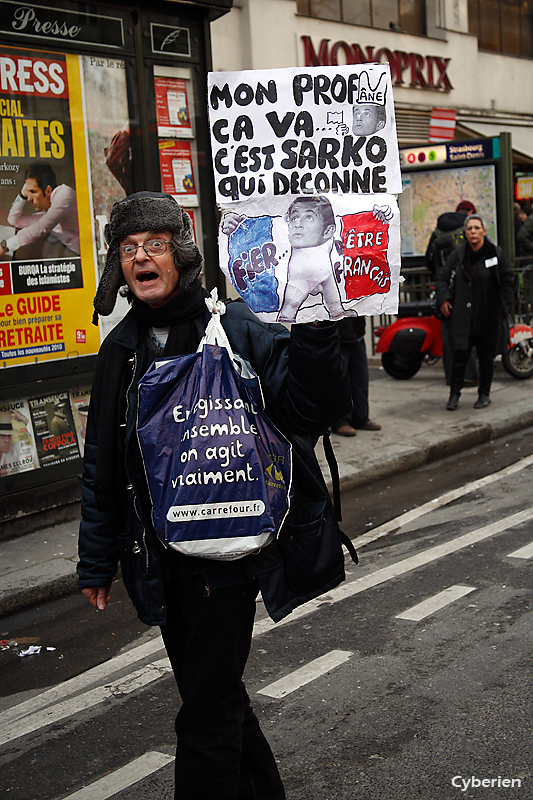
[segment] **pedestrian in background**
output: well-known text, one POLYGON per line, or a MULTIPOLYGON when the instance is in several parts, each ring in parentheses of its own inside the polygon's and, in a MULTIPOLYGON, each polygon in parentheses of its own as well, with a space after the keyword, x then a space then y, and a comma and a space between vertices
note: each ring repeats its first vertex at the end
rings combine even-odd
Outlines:
POLYGON ((514 275, 505 254, 487 238, 485 225, 481 216, 472 214, 465 223, 465 243, 449 257, 437 280, 437 305, 445 317, 450 319, 450 335, 454 349, 451 373, 451 384, 447 410, 453 410, 457 408, 464 381, 466 365, 473 347, 476 347, 479 369, 479 383, 478 398, 474 405, 477 410, 489 406, 495 355, 505 347, 503 322, 512 306, 514 298, 514 275))
POLYGON ((533 214, 531 214, 531 208, 527 206, 523 207, 516 203, 514 205, 515 234, 516 256, 529 256, 533 255, 533 214))
POLYGON ((341 341, 341 352, 347 366, 350 382, 351 397, 353 405, 351 413, 345 417, 332 427, 332 432, 342 436, 352 437, 356 435, 357 430, 376 431, 381 430, 381 425, 369 419, 369 378, 368 363, 365 339, 365 316, 343 318, 338 323, 338 328, 341 341))
MULTIPOLYGON (((464 228, 465 222, 469 215, 476 212, 475 205, 469 201, 463 200, 458 204, 455 212, 447 212, 438 216, 437 225, 430 238, 425 257, 425 265, 429 272, 432 280, 436 281, 440 271, 444 266, 448 258, 464 241, 464 228)), ((447 386, 450 382, 453 350, 450 342, 449 331, 449 319, 441 319, 441 332, 443 355, 443 365, 447 386)), ((477 360, 474 350, 467 363, 465 374, 465 385, 473 386, 478 384, 477 360)))

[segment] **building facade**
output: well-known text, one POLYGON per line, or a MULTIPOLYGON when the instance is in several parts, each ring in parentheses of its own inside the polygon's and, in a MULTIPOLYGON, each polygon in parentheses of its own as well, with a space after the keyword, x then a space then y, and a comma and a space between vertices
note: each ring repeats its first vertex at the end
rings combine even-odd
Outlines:
POLYGON ((513 162, 516 171, 533 171, 533 93, 524 90, 533 81, 533 3, 529 0, 520 3, 501 0, 323 0, 237 0, 231 12, 214 23, 212 29, 214 70, 231 70, 373 62, 389 63, 393 85, 399 146, 428 144, 432 108, 456 109, 455 139, 495 136, 504 130, 512 134, 513 162))

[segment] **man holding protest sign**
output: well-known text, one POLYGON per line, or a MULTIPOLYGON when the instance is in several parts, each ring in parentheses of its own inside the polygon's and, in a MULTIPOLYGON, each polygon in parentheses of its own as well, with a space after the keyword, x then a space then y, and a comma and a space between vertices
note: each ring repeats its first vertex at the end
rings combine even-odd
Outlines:
MULTIPOLYGON (((221 321, 234 353, 247 361, 260 379, 267 416, 292 444, 293 492, 289 511, 276 539, 259 552, 231 561, 186 556, 168 546, 154 529, 150 496, 137 435, 137 385, 154 359, 195 353, 207 322, 206 293, 198 279, 202 258, 193 240, 190 219, 170 195, 140 191, 115 204, 105 233, 109 248, 105 268, 94 302, 98 314, 111 314, 119 288, 125 286, 132 309, 103 342, 97 361, 86 434, 78 572, 83 593, 97 610, 104 610, 110 598, 111 585, 120 558, 123 579, 141 620, 160 627, 183 702, 176 720, 176 798, 183 800, 283 800, 285 795, 276 762, 252 709, 242 679, 250 647, 258 588, 271 618, 277 622, 302 603, 333 588, 345 578, 340 531, 313 448, 320 433, 349 410, 349 389, 335 324, 324 322, 286 327, 260 322, 244 303, 229 303, 221 321)), ((222 434, 213 438, 211 451, 221 451, 222 434)), ((235 484, 235 500, 239 499, 239 485, 235 484)))

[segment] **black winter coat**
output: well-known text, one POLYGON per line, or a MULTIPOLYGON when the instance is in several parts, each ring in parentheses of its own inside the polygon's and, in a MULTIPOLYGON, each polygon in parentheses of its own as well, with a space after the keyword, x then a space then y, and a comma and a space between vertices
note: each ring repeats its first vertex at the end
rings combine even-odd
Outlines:
POLYGON ((533 214, 530 214, 518 230, 516 237, 517 248, 519 251, 519 255, 533 255, 533 214))
MULTIPOLYGON (((249 361, 261 380, 267 414, 293 444, 293 503, 277 539, 257 554, 247 556, 241 561, 244 572, 250 579, 257 578, 267 610, 277 622, 299 605, 332 589, 344 579, 344 560, 338 525, 314 451, 318 435, 350 411, 350 392, 336 326, 293 325, 291 332, 279 324, 264 324, 242 303, 230 303, 221 321, 234 351, 249 361)), ((145 479, 136 459, 132 457, 137 405, 137 388, 145 344, 142 326, 131 311, 103 342, 98 356, 93 385, 85 446, 78 570, 81 588, 111 585, 120 559, 124 583, 141 619, 148 624, 163 625, 166 621, 161 560, 166 555, 151 526, 145 479), (119 347, 131 358, 126 362, 129 375, 120 376, 126 392, 121 408, 116 409, 116 437, 124 463, 122 488, 112 508, 102 509, 97 500, 94 485, 99 417, 102 405, 106 403, 105 366, 119 347)))
POLYGON ((434 281, 437 277, 439 272, 444 265, 446 260, 457 247, 459 242, 464 240, 464 234, 463 230, 467 216, 459 212, 446 212, 438 217, 436 229, 433 232, 428 243, 425 256, 425 265, 434 281))
POLYGON ((507 259, 501 248, 497 247, 485 238, 483 252, 473 261, 468 274, 463 265, 466 242, 449 256, 436 281, 436 304, 438 309, 447 300, 453 304, 450 319, 450 335, 455 349, 464 350, 468 348, 470 334, 484 335, 494 355, 502 351, 506 345, 503 322, 507 312, 511 309, 514 298, 514 275, 507 259), (455 273, 452 283, 450 278, 455 273))

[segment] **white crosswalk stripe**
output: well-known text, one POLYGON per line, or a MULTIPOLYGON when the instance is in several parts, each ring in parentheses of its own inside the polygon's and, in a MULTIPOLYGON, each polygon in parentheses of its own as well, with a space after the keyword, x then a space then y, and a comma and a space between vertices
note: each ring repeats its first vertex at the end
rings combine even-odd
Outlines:
POLYGON ((28 715, 32 715, 41 709, 63 700, 78 693, 89 686, 106 681, 111 675, 131 667, 137 662, 147 658, 153 658, 160 652, 164 655, 164 646, 160 635, 144 643, 135 647, 76 676, 8 709, 1 714, 1 720, 4 725, 28 715))
POLYGON ((431 563, 443 557, 475 544, 533 519, 533 509, 527 509, 509 517, 502 519, 449 541, 420 552, 413 556, 407 558, 352 581, 347 581, 325 595, 301 606, 279 622, 275 623, 270 619, 260 620, 254 627, 254 637, 263 634, 275 627, 279 627, 304 617, 320 609, 351 597, 369 589, 382 584, 396 577, 404 575, 413 570, 431 563))
POLYGON ((359 537, 355 543, 358 548, 375 541, 390 533, 395 531, 429 513, 447 505, 475 491, 479 490, 528 468, 533 465, 533 455, 524 458, 496 472, 449 491, 393 519, 386 522, 377 528, 359 537))
POLYGON ((170 664, 168 658, 164 658, 111 683, 97 687, 75 697, 39 711, 32 715, 27 715, 14 722, 0 733, 0 746, 11 741, 38 730, 43 727, 67 718, 111 699, 130 694, 146 686, 171 671, 170 664))
POLYGON ((442 609, 475 590, 475 587, 457 585, 453 585, 433 596, 397 615, 396 618, 414 621, 420 621, 442 609))
POLYGON ((173 756, 153 751, 149 751, 142 756, 110 774, 96 781, 68 796, 63 800, 107 800, 119 792, 124 790, 175 760, 173 756))
POLYGON ((529 559, 533 557, 533 543, 531 543, 519 549, 514 551, 507 556, 510 558, 525 559, 529 559))
POLYGON ((316 659, 269 685, 257 691, 257 693, 278 699, 282 698, 314 680, 326 674, 348 660, 354 654, 349 651, 334 650, 316 659))

